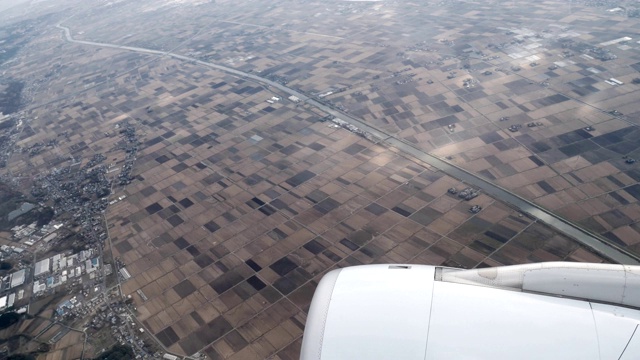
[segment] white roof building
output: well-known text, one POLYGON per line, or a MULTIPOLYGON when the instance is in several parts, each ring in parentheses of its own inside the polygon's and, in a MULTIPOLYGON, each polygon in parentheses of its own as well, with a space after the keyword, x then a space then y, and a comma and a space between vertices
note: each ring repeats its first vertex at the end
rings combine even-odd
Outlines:
POLYGON ((26 269, 22 269, 12 274, 11 279, 10 287, 13 288, 22 285, 25 281, 26 269))
POLYGON ((87 273, 91 273, 95 271, 99 266, 99 262, 98 258, 93 258, 95 259, 86 260, 85 263, 85 268, 87 273))
POLYGON ((46 290, 46 283, 39 281, 35 281, 33 287, 33 293, 36 294, 45 290, 46 290))
POLYGON ((35 267, 34 276, 38 276, 49 272, 50 270, 50 259, 48 258, 40 261, 35 264, 35 267))
POLYGON ((123 267, 119 271, 122 276, 125 279, 123 280, 127 280, 132 277, 131 276, 127 269, 123 267))
POLYGON ((58 254, 52 257, 52 263, 53 271, 55 272, 66 266, 66 258, 64 255, 58 254))

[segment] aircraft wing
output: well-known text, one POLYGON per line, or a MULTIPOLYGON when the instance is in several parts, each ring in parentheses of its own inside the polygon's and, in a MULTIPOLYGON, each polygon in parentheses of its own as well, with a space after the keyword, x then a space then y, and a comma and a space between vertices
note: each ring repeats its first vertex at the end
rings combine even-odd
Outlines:
POLYGON ((588 359, 640 359, 640 273, 640 267, 617 265, 555 262, 469 270, 419 265, 368 265, 338 269, 326 274, 316 290, 307 319, 301 353, 301 360, 378 359, 588 359))

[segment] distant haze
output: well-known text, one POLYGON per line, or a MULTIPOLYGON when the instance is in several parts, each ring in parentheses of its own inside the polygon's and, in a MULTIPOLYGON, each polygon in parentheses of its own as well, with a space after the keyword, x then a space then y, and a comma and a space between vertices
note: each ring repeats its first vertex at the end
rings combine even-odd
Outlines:
POLYGON ((29 3, 31 1, 29 0, 0 0, 0 12, 21 4, 29 3))

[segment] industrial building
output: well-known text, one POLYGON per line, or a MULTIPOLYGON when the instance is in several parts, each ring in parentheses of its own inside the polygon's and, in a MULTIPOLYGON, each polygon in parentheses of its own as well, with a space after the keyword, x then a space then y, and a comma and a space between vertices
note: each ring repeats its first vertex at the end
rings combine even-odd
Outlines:
POLYGON ((50 259, 48 258, 40 261, 36 263, 35 268, 34 276, 39 276, 50 272, 50 259))
POLYGON ((21 285, 24 284, 25 280, 26 273, 26 269, 22 269, 12 274, 11 279, 10 287, 13 288, 21 285))

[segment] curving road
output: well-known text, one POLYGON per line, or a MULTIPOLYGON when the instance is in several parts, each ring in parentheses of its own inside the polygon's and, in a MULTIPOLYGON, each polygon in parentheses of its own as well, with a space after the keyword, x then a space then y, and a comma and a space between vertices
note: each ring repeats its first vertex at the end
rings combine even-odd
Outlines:
POLYGON ((74 43, 107 48, 111 48, 135 52, 170 57, 215 69, 276 88, 286 94, 295 96, 304 102, 338 118, 342 119, 368 133, 376 140, 401 151, 403 155, 417 159, 430 165, 468 184, 478 188, 493 197, 509 204, 522 212, 530 215, 574 239, 583 245, 617 263, 629 265, 640 265, 640 257, 607 239, 563 218, 524 198, 454 164, 428 153, 414 145, 370 125, 361 120, 330 107, 286 86, 259 76, 224 66, 211 63, 175 53, 128 46, 79 40, 73 39, 68 28, 59 24, 55 26, 63 30, 67 41, 74 43))

